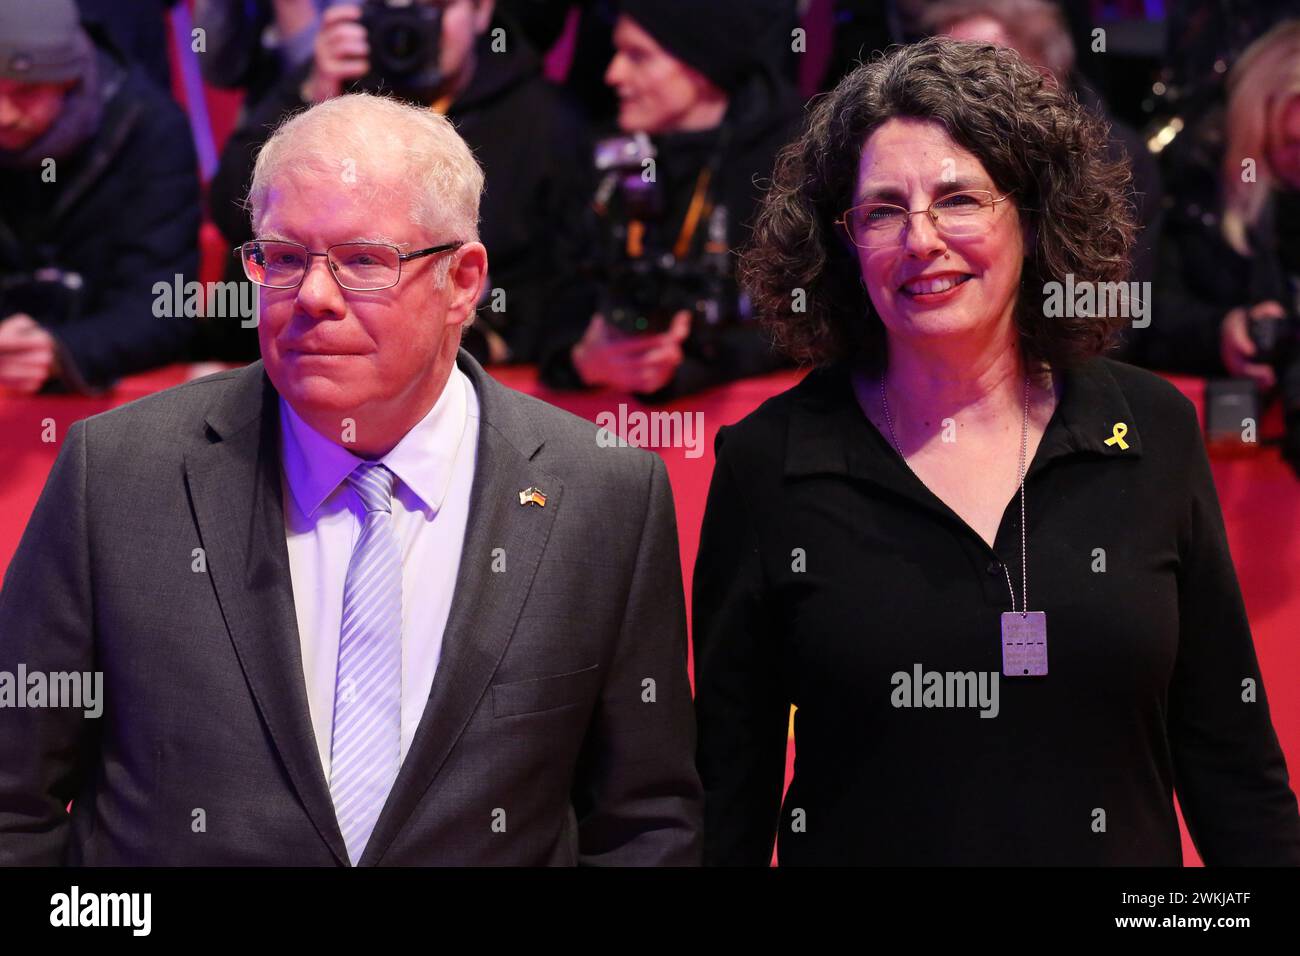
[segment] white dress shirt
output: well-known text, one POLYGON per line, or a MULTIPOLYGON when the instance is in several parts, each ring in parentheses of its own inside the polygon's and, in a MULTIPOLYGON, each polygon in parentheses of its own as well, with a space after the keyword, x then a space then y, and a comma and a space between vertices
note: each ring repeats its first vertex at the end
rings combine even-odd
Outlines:
MULTIPOLYGON (((391 519, 402 559, 403 622, 402 626, 401 759, 405 757, 426 705, 440 657, 443 635, 452 601, 467 522, 479 426, 479 407, 473 384, 455 366, 434 408, 380 460, 395 476, 391 519)), ((280 398, 282 475, 286 537, 306 689, 313 727, 326 780, 330 778, 333 714, 344 589, 348 564, 365 515, 359 498, 344 479, 364 460, 315 432, 280 398)))

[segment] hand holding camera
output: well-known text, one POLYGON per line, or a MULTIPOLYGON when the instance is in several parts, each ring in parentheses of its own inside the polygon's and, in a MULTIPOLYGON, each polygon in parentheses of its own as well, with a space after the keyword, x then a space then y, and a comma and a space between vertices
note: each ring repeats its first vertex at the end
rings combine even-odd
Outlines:
POLYGON ((25 394, 35 393, 51 376, 57 374, 57 357, 53 336, 29 315, 17 313, 0 321, 0 386, 25 394))
POLYGON ((667 331, 656 334, 628 334, 610 326, 600 314, 594 316, 583 337, 573 348, 571 353, 574 367, 587 385, 612 387, 620 390, 642 394, 653 393, 671 382, 683 359, 682 344, 690 334, 691 312, 683 310, 674 315, 667 331))
POLYGON ((370 50, 365 26, 361 22, 362 6, 349 4, 327 8, 323 13, 321 27, 315 40, 313 67, 303 88, 303 98, 315 105, 341 94, 346 83, 364 77, 370 70, 370 50))
POLYGON ((399 3, 394 0, 368 0, 363 4, 345 4, 325 10, 316 40, 312 70, 302 89, 303 99, 315 104, 339 95, 347 88, 374 92, 383 90, 418 99, 431 96, 445 79, 440 63, 441 37, 445 3, 399 3))
POLYGON ((1221 325, 1220 336, 1221 357, 1230 376, 1251 378, 1262 391, 1276 386, 1277 379, 1267 345, 1283 330, 1282 324, 1272 325, 1286 318, 1285 308, 1277 301, 1268 301, 1249 307, 1238 307, 1227 313, 1221 325), (1266 345, 1265 354, 1260 354, 1260 345, 1266 345))

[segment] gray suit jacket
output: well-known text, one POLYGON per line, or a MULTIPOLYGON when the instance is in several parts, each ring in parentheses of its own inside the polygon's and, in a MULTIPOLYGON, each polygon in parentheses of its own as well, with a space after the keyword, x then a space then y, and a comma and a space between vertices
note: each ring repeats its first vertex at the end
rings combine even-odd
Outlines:
MULTIPOLYGON (((96 720, 73 708, 0 708, 0 864, 348 865, 309 717, 282 515, 277 396, 259 363, 177 387, 72 425, 0 590, 0 671, 103 672, 103 714, 96 720)), ((702 795, 694 764, 695 727, 686 667, 685 619, 674 508, 663 462, 644 450, 597 447, 595 425, 499 385, 463 350, 457 362, 478 391, 481 419, 468 528, 439 666, 421 722, 359 865, 482 864, 695 864, 699 862, 702 795), (518 492, 534 485, 547 495, 545 506, 520 505, 518 492)))

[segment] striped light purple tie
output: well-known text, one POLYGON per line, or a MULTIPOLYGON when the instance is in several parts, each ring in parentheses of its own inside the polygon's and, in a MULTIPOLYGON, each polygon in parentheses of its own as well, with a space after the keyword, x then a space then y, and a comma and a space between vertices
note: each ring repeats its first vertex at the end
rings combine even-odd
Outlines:
POLYGON ((362 463, 347 479, 365 507, 365 518, 349 564, 345 584, 337 673, 331 756, 330 788, 337 818, 352 864, 360 858, 397 774, 400 765, 402 582, 400 555, 392 523, 391 503, 394 475, 379 463, 362 463))

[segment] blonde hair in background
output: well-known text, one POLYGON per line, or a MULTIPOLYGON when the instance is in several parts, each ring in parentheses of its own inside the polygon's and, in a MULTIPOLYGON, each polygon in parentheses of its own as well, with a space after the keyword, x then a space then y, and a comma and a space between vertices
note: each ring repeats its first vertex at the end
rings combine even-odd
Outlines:
MULTIPOLYGON (((336 97, 294 115, 282 122, 258 153, 247 200, 255 232, 260 229, 271 187, 287 169, 308 170, 341 189, 359 189, 367 203, 407 201, 412 220, 430 233, 430 243, 478 241, 479 204, 485 176, 468 145, 447 118, 432 110, 374 94, 356 93, 336 97)), ((440 257, 437 280, 444 280, 451 257, 440 257)))
POLYGON ((1231 247, 1244 256, 1251 255, 1247 233, 1255 225, 1276 182, 1268 157, 1270 131, 1278 126, 1282 109, 1293 97, 1300 96, 1300 20, 1287 20, 1278 24, 1251 44, 1231 70, 1227 86, 1226 143, 1222 171, 1224 206, 1221 228, 1223 236, 1231 247), (1255 163, 1256 181, 1244 182, 1242 162, 1251 158, 1255 163))

